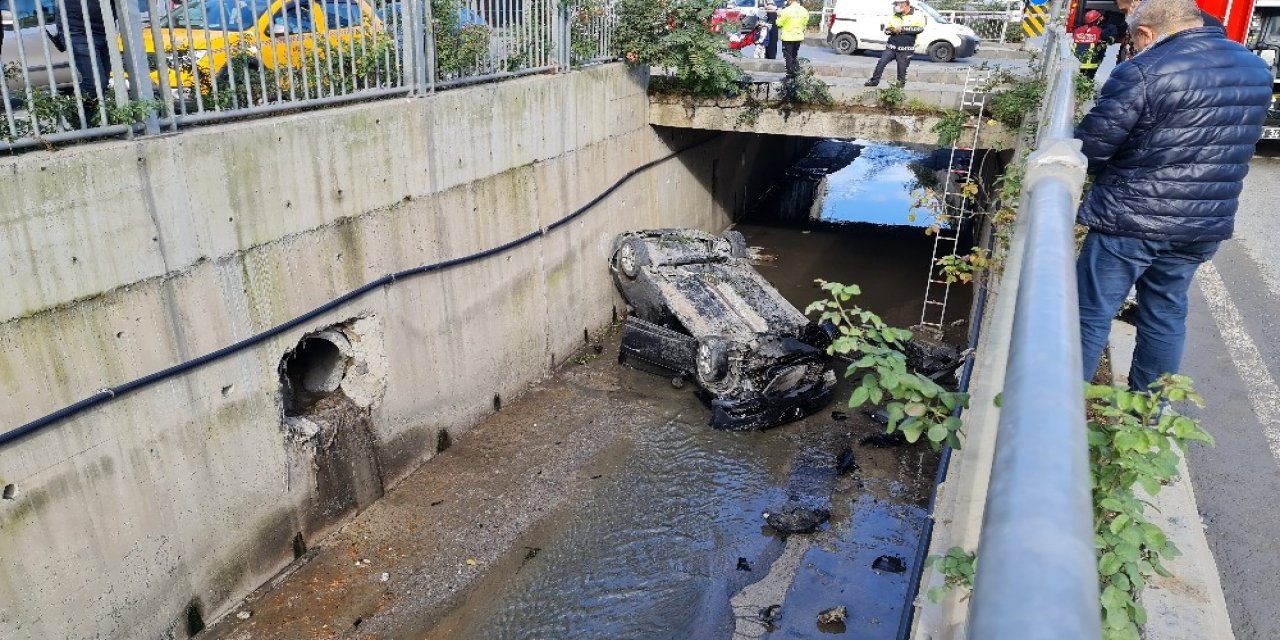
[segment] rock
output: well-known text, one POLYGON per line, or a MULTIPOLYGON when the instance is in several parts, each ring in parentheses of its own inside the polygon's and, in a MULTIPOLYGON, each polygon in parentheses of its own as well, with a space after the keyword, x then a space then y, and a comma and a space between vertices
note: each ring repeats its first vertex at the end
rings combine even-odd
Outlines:
POLYGON ((781 605, 775 604, 760 609, 759 614, 760 620, 765 627, 771 631, 780 614, 781 605))
POLYGON ((857 468, 853 452, 850 447, 845 447, 838 455, 836 459, 836 471, 838 475, 844 475, 857 468))
POLYGON ((776 512, 766 512, 762 514, 769 526, 782 535, 811 533, 830 519, 830 512, 822 508, 812 508, 795 505, 776 512))
POLYGON ((906 566, 904 562, 901 558, 894 556, 880 556, 872 563, 872 568, 877 571, 893 573, 901 573, 906 570, 906 566))
POLYGON ((831 419, 838 421, 843 421, 848 419, 847 413, 840 411, 831 411, 831 419))
POLYGON ((881 448, 901 446, 908 444, 905 437, 899 430, 891 434, 887 433, 877 433, 866 436, 859 441, 859 445, 881 448))
POLYGON ((845 622, 847 618, 847 608, 842 605, 830 608, 818 613, 817 620, 819 624, 841 624, 845 622))
POLYGON ((916 336, 906 343, 905 348, 908 368, 915 372, 937 380, 958 367, 961 362, 961 353, 956 347, 919 336, 916 336))
POLYGON ((380 581, 383 582, 387 582, 389 579, 389 574, 388 572, 384 572, 380 574, 380 581))
POLYGON ((253 614, 249 611, 245 610, 237 613, 236 618, 240 620, 245 620, 249 619, 253 614))
POLYGON ((873 421, 882 426, 887 426, 889 422, 889 414, 885 409, 877 407, 864 410, 864 414, 871 418, 873 421))
POLYGON ((752 566, 745 557, 739 557, 737 561, 737 565, 736 567, 738 571, 752 571, 752 566))

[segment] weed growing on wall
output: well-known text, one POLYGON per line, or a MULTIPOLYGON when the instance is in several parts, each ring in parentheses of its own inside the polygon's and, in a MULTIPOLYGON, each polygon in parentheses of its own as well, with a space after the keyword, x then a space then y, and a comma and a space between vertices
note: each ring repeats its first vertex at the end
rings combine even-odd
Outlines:
POLYGON ((943 585, 931 588, 927 591, 927 596, 931 602, 938 603, 951 591, 958 588, 967 591, 963 599, 967 599, 973 587, 973 583, 977 561, 976 552, 968 552, 958 546, 954 546, 941 556, 934 555, 927 558, 926 566, 931 567, 945 578, 943 585))
POLYGON ((969 394, 948 391, 929 378, 908 370, 904 344, 913 337, 910 331, 889 326, 876 314, 849 302, 861 292, 858 286, 818 280, 819 285, 830 297, 810 303, 805 314, 819 313, 818 323, 831 322, 838 332, 828 352, 852 360, 844 374, 848 378, 861 377, 848 402, 849 407, 856 408, 869 402, 877 405, 889 400, 884 406, 889 418, 887 433, 901 431, 907 440, 914 443, 924 435, 936 451, 944 444, 959 450, 962 444, 962 421, 952 413, 968 406, 969 394))
POLYGON ((932 127, 931 132, 938 134, 938 147, 949 147, 956 143, 963 131, 964 125, 969 119, 968 114, 957 110, 947 110, 942 113, 939 122, 932 127))

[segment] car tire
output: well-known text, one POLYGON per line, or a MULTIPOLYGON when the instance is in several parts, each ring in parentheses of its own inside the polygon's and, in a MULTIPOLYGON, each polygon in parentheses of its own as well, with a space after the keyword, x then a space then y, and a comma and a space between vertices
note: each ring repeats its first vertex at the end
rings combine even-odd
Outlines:
POLYGON ((724 341, 714 336, 700 341, 696 357, 695 367, 699 382, 704 385, 713 384, 723 379, 728 372, 728 348, 724 341))
POLYGON ((729 251, 731 257, 738 258, 745 258, 747 254, 747 244, 744 236, 741 232, 734 230, 728 230, 721 234, 721 237, 728 241, 730 246, 729 251))
POLYGON ((833 51, 838 54, 849 55, 855 54, 857 50, 857 40, 852 34, 846 33, 841 33, 833 38, 831 45, 833 51))
POLYGON ((955 48, 950 42, 942 41, 931 43, 927 50, 927 54, 931 62, 943 63, 952 61, 955 57, 955 48))
POLYGON ((620 272, 629 279, 635 279, 642 268, 652 263, 644 243, 641 239, 634 237, 628 237, 621 242, 614 254, 614 263, 620 272))

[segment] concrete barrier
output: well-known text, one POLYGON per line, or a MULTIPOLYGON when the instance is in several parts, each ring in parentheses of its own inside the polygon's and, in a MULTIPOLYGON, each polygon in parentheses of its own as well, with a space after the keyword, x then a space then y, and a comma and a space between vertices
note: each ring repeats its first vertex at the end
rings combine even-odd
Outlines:
POLYGON ((568 74, 535 77, 436 94, 188 131, 178 135, 29 154, 0 162, 0 263, 10 282, 0 304, 0 428, 5 431, 108 387, 173 365, 263 331, 385 274, 486 249, 549 225, 645 163, 703 142, 631 179, 586 215, 545 236, 496 257, 393 284, 252 348, 91 410, 0 449, 0 636, 6 639, 183 637, 222 613, 435 452, 446 430, 454 438, 577 350, 585 337, 624 312, 604 266, 612 236, 625 229, 668 225, 721 230, 765 181, 753 174, 754 158, 798 153, 795 143, 770 137, 652 129, 644 76, 610 65, 568 74))

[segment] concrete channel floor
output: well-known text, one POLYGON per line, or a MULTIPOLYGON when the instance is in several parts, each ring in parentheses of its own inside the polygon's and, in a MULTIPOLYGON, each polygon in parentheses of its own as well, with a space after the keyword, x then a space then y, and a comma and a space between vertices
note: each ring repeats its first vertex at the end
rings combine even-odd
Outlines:
POLYGON ((336 638, 420 639, 455 638, 760 638, 759 608, 784 604, 777 637, 806 637, 819 610, 839 603, 850 607, 850 629, 862 624, 865 638, 895 637, 910 575, 875 572, 870 566, 881 553, 900 556, 912 567, 936 458, 925 446, 887 448, 859 447, 856 440, 882 429, 856 412, 838 421, 827 411, 764 433, 728 434, 705 426, 706 413, 689 388, 675 389, 666 379, 616 364, 616 336, 602 344, 603 354, 585 365, 569 363, 471 430, 388 492, 386 496, 306 554, 305 558, 208 629, 201 638, 237 640, 336 638), (834 523, 819 535, 781 540, 762 528, 761 510, 825 484, 834 523), (752 466, 758 491, 735 503, 732 485, 687 498, 680 493, 724 464, 752 466), (610 576, 612 566, 580 562, 598 546, 618 548, 658 567, 652 578, 610 576), (851 443, 860 468, 851 476, 834 476, 835 454, 851 443), (685 541, 695 553, 646 541, 645 526, 685 541), (629 462, 628 451, 647 437, 660 453, 648 463, 629 462), (618 537, 595 521, 620 522, 640 533, 618 537), (659 481, 646 487, 630 481, 639 472, 659 481), (737 557, 747 557, 751 572, 734 568, 737 557), (725 518, 736 519, 736 527, 714 528, 725 518), (696 439, 665 454, 663 446, 696 439), (657 460, 657 472, 635 468, 657 460), (670 491, 659 482, 671 477, 670 491))

